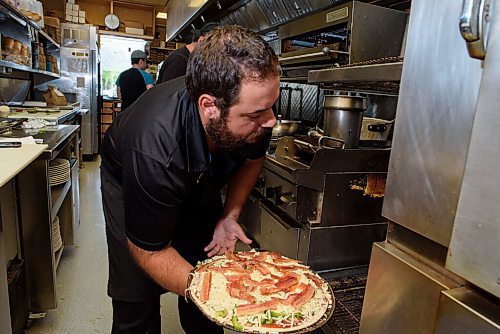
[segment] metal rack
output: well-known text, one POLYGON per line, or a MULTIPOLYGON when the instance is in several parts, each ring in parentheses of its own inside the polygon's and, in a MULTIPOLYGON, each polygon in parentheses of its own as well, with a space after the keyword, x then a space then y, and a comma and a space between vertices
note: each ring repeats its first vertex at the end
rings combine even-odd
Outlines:
POLYGON ((362 267, 347 269, 324 273, 322 275, 332 287, 336 301, 334 313, 331 319, 322 327, 318 333, 353 334, 357 334, 359 330, 360 321, 365 289, 367 280, 368 266, 362 266, 362 267))
MULTIPOLYGON (((41 36, 53 50, 58 51, 60 48, 60 44, 58 43, 38 26, 36 23, 27 18, 24 14, 4 0, 0 0, 0 11, 14 24, 4 24, 2 27, 2 34, 6 30, 10 32, 23 37, 25 44, 29 44, 31 41, 31 50, 30 57, 32 57, 34 45, 38 45, 38 41, 41 36)), ((0 59, 0 73, 6 74, 10 74, 12 70, 37 74, 39 74, 50 77, 59 78, 59 74, 43 70, 36 69, 34 63, 30 66, 20 64, 13 62, 0 59)))

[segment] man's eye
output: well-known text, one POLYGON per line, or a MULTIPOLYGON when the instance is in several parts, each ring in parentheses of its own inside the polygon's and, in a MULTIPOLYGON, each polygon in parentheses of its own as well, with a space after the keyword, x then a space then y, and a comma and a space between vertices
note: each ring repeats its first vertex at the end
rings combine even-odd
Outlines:
POLYGON ((249 118, 253 120, 259 119, 260 117, 260 115, 258 114, 251 114, 253 115, 248 115, 248 119, 249 118))

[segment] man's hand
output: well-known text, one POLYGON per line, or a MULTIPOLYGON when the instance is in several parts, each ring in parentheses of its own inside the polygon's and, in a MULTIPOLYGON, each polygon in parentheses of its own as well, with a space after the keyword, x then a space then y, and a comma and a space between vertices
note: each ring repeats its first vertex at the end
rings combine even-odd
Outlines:
POLYGON ((238 239, 246 244, 250 244, 252 241, 248 238, 246 236, 241 227, 234 218, 228 217, 220 219, 215 228, 213 238, 209 245, 204 248, 209 258, 215 255, 220 255, 224 254, 228 251, 234 251, 236 243, 238 239))

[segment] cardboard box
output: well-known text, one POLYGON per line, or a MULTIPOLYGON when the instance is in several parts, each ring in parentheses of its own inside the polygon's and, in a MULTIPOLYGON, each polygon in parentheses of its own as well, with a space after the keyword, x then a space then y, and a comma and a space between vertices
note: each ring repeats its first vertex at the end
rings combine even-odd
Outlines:
POLYGON ((79 11, 78 10, 74 10, 73 8, 72 15, 73 16, 74 16, 78 17, 79 15, 79 11))
POLYGON ((65 13, 69 15, 73 15, 72 14, 73 11, 71 7, 67 6, 66 9, 65 13))
POLYGON ((66 15, 64 11, 60 10, 46 9, 44 9, 44 15, 47 16, 56 17, 63 20, 65 19, 65 15, 66 15))
POLYGON ((79 20, 78 16, 72 16, 72 22, 77 23, 78 23, 78 18, 79 20))
POLYGON ((85 18, 86 16, 86 15, 85 11, 81 11, 80 9, 79 13, 79 17, 81 17, 85 18))
POLYGON ((127 21, 129 20, 125 21, 125 26, 130 28, 143 29, 144 29, 144 24, 142 22, 132 21, 127 21))
POLYGON ((74 4, 75 2, 75 0, 67 0, 67 3, 70 4, 74 4))
POLYGON ((162 41, 166 42, 166 30, 160 30, 159 40, 162 41))
POLYGON ((102 114, 101 116, 101 120, 102 124, 108 124, 112 123, 113 119, 113 116, 110 114, 102 114))
POLYGON ((66 10, 71 9, 69 10, 73 10, 73 4, 69 3, 67 3, 66 6, 66 10))
POLYGON ((111 124, 102 124, 101 127, 101 134, 105 134, 110 125, 111 124))
POLYGON ((125 27, 125 33, 137 35, 144 35, 144 29, 140 29, 128 27, 125 27))
POLYGON ((78 4, 74 4, 72 5, 73 9, 74 10, 79 10, 79 5, 78 4))
POLYGON ((85 21, 85 17, 80 17, 79 16, 78 21, 80 24, 85 24, 86 20, 85 21))
POLYGON ((60 28, 60 22, 59 18, 55 17, 45 16, 44 18, 46 27, 47 26, 50 26, 56 28, 60 28))
POLYGON ((68 22, 72 22, 72 15, 66 15, 65 18, 66 21, 68 22))

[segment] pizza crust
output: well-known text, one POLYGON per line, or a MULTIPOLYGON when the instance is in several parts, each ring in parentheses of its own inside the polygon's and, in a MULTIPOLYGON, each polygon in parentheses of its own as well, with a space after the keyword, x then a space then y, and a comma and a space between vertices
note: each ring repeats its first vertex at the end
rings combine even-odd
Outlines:
POLYGON ((331 288, 321 277, 299 262, 274 253, 252 251, 248 252, 232 253, 222 256, 217 256, 199 264, 192 274, 188 290, 188 294, 205 315, 213 321, 225 327, 247 333, 270 333, 299 332, 312 327, 318 328, 328 320, 333 312, 334 300, 331 288), (269 304, 273 306, 253 314, 239 314, 244 308, 247 312, 255 306, 259 309, 269 304), (203 293, 205 275, 210 275, 210 290, 203 293), (284 290, 263 295, 262 291, 275 291, 278 280, 280 287, 287 286, 284 290), (273 323, 269 326, 284 326, 270 328, 263 324, 266 320, 273 323), (294 306, 285 301, 300 299, 294 306), (311 292, 314 287, 313 295, 308 300, 306 295, 311 292), (240 288, 230 292, 230 288, 235 286, 240 288), (203 300, 202 295, 208 296, 207 301, 203 300), (307 299, 303 306, 298 304, 307 299), (236 326, 233 321, 236 316, 237 322, 236 326), (235 285, 231 285, 231 281, 236 281, 235 285), (294 325, 290 325, 293 317, 294 325))

